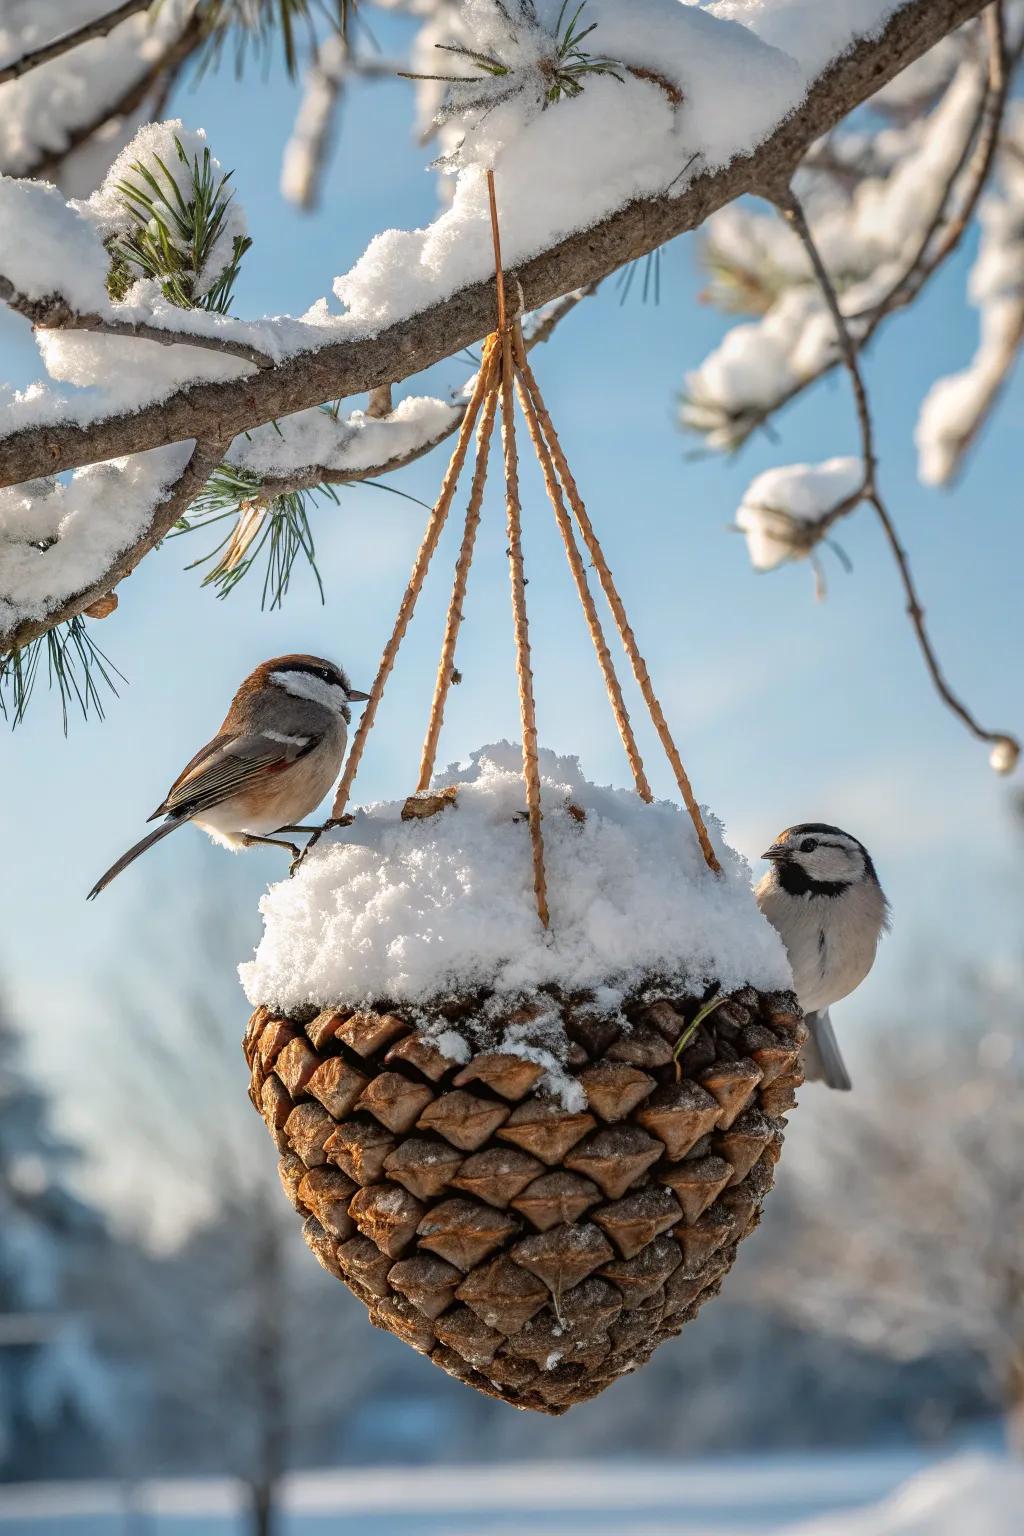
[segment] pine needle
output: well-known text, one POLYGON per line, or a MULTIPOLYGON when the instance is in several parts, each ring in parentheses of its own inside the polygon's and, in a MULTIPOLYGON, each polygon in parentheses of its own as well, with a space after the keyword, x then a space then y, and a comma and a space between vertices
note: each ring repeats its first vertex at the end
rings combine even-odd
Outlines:
POLYGON ((216 179, 208 147, 190 161, 179 139, 174 140, 180 163, 189 167, 191 182, 190 195, 184 196, 175 176, 159 156, 153 156, 158 172, 139 160, 131 168, 137 180, 124 179, 117 183, 123 206, 134 222, 131 231, 109 242, 112 263, 107 285, 112 299, 121 300, 139 274, 159 280, 166 299, 182 309, 198 308, 222 314, 229 310, 241 261, 253 242, 248 236, 235 235, 229 260, 210 283, 208 267, 225 224, 234 192, 228 189, 231 171, 216 179))
POLYGON ((45 653, 48 687, 59 691, 64 736, 68 734, 70 708, 76 702, 84 720, 94 714, 101 721, 105 716, 101 686, 117 696, 118 692, 114 677, 126 682, 126 678, 92 639, 83 616, 79 615, 0 660, 0 710, 14 729, 22 723, 39 679, 45 653))

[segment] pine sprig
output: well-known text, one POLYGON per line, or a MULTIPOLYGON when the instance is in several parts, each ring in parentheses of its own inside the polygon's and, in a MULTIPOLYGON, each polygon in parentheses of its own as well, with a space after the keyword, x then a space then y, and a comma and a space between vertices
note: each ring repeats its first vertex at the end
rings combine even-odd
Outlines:
POLYGON ((228 189, 231 171, 217 177, 208 147, 190 161, 178 137, 174 142, 180 163, 189 168, 190 186, 186 196, 166 162, 154 154, 157 172, 139 160, 131 167, 138 181, 123 179, 116 184, 125 209, 134 223, 129 232, 110 241, 112 264, 107 287, 113 299, 121 299, 139 274, 160 281, 165 298, 182 309, 198 308, 222 314, 229 310, 241 261, 253 242, 248 236, 234 235, 230 258, 210 283, 208 269, 227 220, 234 192, 228 189))
MULTIPOLYGON (((339 505, 338 488, 326 480, 310 488, 273 495, 261 495, 262 481, 256 473, 228 465, 221 465, 171 532, 171 537, 228 524, 216 545, 185 568, 190 570, 210 564, 201 585, 215 587, 218 598, 224 598, 263 561, 264 565, 261 609, 282 607, 296 567, 302 559, 309 565, 319 590, 321 603, 325 601, 309 514, 319 497, 339 505)), ((419 498, 380 481, 364 480, 357 483, 409 500, 429 510, 419 498)), ((336 415, 329 406, 323 409, 336 415)))
POLYGON ((261 481, 257 475, 223 464, 211 477, 203 491, 172 531, 171 537, 229 523, 215 547, 188 565, 188 570, 212 563, 201 584, 214 587, 219 598, 224 598, 263 560, 265 564, 260 607, 276 609, 283 604, 297 563, 302 559, 310 566, 323 603, 324 590, 316 560, 315 544, 309 518, 309 505, 322 495, 337 504, 339 499, 336 489, 327 483, 305 490, 265 498, 260 496, 261 481))
POLYGON ((49 689, 58 688, 64 735, 68 734, 70 710, 76 703, 84 720, 92 714, 102 720, 105 716, 101 686, 116 696, 118 692, 114 677, 126 682, 124 676, 92 639, 83 616, 79 615, 26 645, 0 659, 0 711, 15 729, 22 722, 41 675, 44 655, 49 689))
POLYGON ((580 96, 587 76, 605 75, 622 82, 624 65, 611 57, 589 53, 582 45, 598 24, 581 25, 587 0, 581 0, 570 13, 571 0, 563 0, 553 31, 549 33, 538 16, 532 0, 518 0, 514 13, 503 0, 492 0, 496 10, 506 20, 510 57, 504 57, 499 47, 487 52, 458 42, 436 44, 437 49, 469 63, 480 73, 461 75, 407 73, 405 78, 440 81, 451 87, 437 120, 441 122, 480 113, 483 117, 505 102, 520 96, 538 103, 542 110, 562 99, 580 96))

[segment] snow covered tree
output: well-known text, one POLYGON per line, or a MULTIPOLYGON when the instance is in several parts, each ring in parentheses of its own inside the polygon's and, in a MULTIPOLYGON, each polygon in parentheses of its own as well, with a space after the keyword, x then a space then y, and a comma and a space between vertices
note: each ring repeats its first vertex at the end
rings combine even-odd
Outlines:
POLYGON ((482 338, 495 320, 484 169, 493 167, 507 218, 505 253, 537 343, 614 271, 647 260, 676 235, 702 225, 713 300, 751 314, 686 381, 681 419, 710 449, 731 451, 789 401, 840 365, 852 382, 862 443, 857 457, 775 470, 753 483, 737 516, 758 566, 817 556, 841 520, 863 507, 876 517, 896 564, 917 641, 938 694, 1006 772, 1018 761, 1017 740, 980 722, 944 677, 880 475, 860 356, 878 330, 915 299, 980 217, 984 243, 970 286, 982 314, 982 344, 966 373, 937 383, 923 404, 918 434, 923 479, 937 484, 954 475, 992 408, 1021 343, 1022 118, 1011 88, 1024 30, 1020 0, 868 0, 854 8, 807 1, 717 0, 707 3, 528 0, 192 0, 9 3, 0 17, 0 298, 35 327, 50 382, 0 401, 0 695, 19 718, 45 658, 67 704, 97 705, 105 668, 91 625, 116 607, 118 585, 169 533, 216 525, 223 535, 207 577, 224 590, 260 566, 267 601, 282 600, 294 560, 311 553, 314 498, 418 458, 457 429, 467 403, 392 394, 416 372, 482 338), (307 91, 284 154, 283 187, 300 207, 315 202, 348 83, 406 72, 416 81, 418 126, 456 177, 449 204, 426 230, 380 234, 332 290, 344 313, 318 299, 300 319, 242 319, 233 313, 232 286, 249 244, 240 202, 201 134, 166 118, 170 96, 191 67, 233 57, 239 69, 279 42, 291 70, 306 69, 307 91), (407 12, 419 22, 408 61, 375 54, 368 19, 375 7, 407 12), (770 218, 735 202, 748 193, 775 207, 770 218))
POLYGON ((105 1239, 100 1217, 67 1189, 64 1179, 75 1150, 53 1133, 48 1102, 21 1068, 19 1037, 0 1013, 0 1475, 25 1477, 69 1464, 53 1447, 70 1439, 86 1451, 97 1447, 110 1429, 111 1394, 107 1372, 94 1346, 80 1283, 83 1269, 92 1264, 105 1239))

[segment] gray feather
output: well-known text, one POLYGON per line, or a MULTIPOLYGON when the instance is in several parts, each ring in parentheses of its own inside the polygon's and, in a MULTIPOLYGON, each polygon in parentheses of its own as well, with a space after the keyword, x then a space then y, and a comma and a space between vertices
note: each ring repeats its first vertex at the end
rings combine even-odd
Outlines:
POLYGON ((827 1009, 805 1014, 805 1021, 809 1030, 809 1037, 803 1048, 802 1059, 805 1076, 808 1081, 824 1081, 830 1088, 841 1091, 849 1091, 852 1087, 852 1082, 844 1062, 827 1009))
POLYGON ((153 845, 178 827, 187 823, 191 816, 174 816, 168 818, 156 829, 138 842, 117 860, 97 882, 88 894, 87 900, 93 900, 126 868, 153 845))

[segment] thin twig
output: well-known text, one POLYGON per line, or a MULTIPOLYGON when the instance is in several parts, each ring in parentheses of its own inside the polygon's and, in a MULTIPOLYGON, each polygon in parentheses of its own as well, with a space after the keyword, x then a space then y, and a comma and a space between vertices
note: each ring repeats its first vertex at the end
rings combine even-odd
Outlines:
POLYGON ((887 294, 862 315, 850 318, 867 319, 870 323, 861 345, 868 340, 886 314, 910 304, 930 278, 957 248, 972 218, 993 166, 1006 104, 1010 75, 1006 53, 1002 0, 996 0, 983 14, 988 53, 987 81, 979 102, 979 107, 956 163, 948 177, 939 201, 912 257, 887 294), (974 147, 968 191, 954 217, 942 227, 954 188, 968 162, 974 147), (941 237, 933 248, 931 243, 942 228, 941 237))
POLYGON ((22 76, 90 40, 105 37, 121 23, 139 12, 149 8, 152 0, 125 0, 122 4, 101 16, 27 53, 0 69, 0 85, 22 76))
POLYGON ((117 337, 131 337, 155 342, 164 346, 180 345, 232 355, 251 363, 260 369, 272 368, 275 362, 269 355, 252 345, 229 338, 164 328, 142 321, 125 321, 74 311, 61 296, 52 295, 40 300, 33 300, 18 291, 8 279, 0 274, 0 300, 32 322, 34 329, 86 332, 117 337))
POLYGON ((56 179, 63 163, 71 154, 88 142, 109 123, 123 119, 140 107, 153 87, 159 88, 150 115, 150 120, 159 120, 159 97, 174 81, 187 61, 200 45, 206 34, 200 18, 193 16, 177 38, 172 41, 160 56, 149 64, 127 85, 116 100, 100 105, 86 120, 62 130, 66 141, 60 149, 45 149, 33 160, 18 167, 18 176, 25 178, 56 179))
POLYGON ((812 234, 801 204, 790 188, 776 194, 777 205, 805 249, 824 300, 833 320, 843 361, 851 381, 861 438, 864 473, 861 495, 875 510, 898 568, 906 598, 907 609, 927 668, 936 690, 947 706, 977 739, 991 743, 1010 742, 1014 747, 1019 744, 1004 731, 988 730, 982 726, 946 681, 925 624, 925 613, 913 579, 907 554, 877 484, 877 463, 872 415, 855 344, 850 335, 835 289, 812 234))

